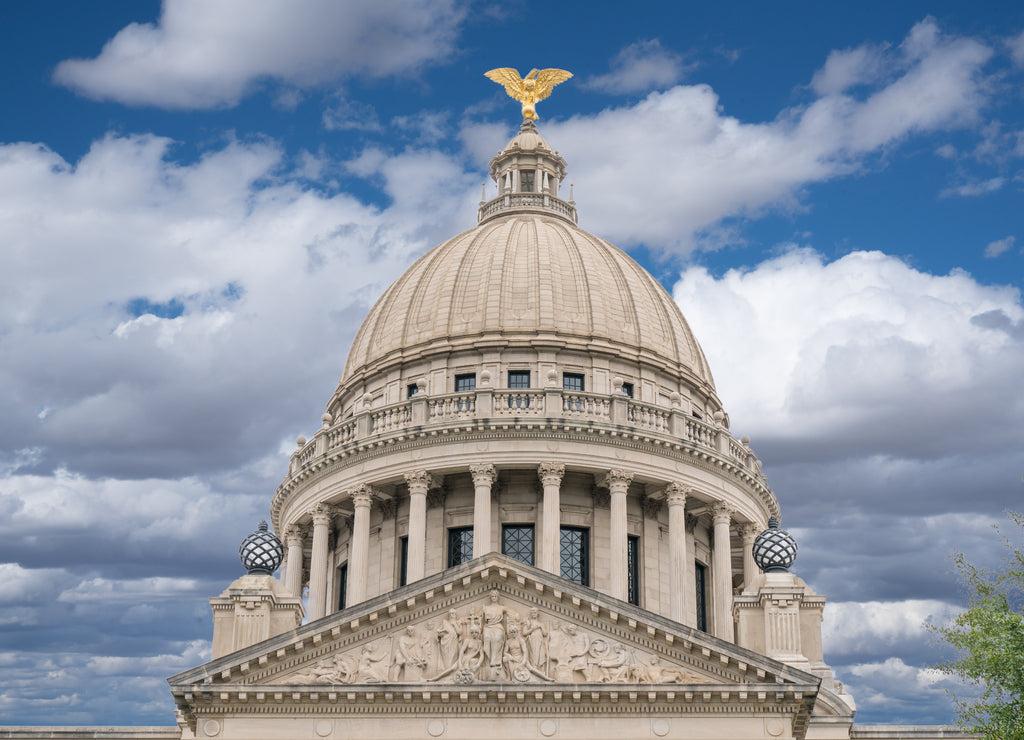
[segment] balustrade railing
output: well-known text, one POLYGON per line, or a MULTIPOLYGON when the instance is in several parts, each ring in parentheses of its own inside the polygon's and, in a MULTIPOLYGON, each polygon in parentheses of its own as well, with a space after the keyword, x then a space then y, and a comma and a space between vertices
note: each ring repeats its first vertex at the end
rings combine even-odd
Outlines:
POLYGON ((494 392, 494 412, 496 416, 516 416, 523 415, 536 416, 544 414, 544 393, 535 391, 521 391, 509 390, 494 392))
POLYGON ((678 439, 729 457, 747 469, 759 472, 760 467, 754 454, 748 447, 732 437, 725 429, 695 417, 683 415, 682 411, 623 398, 615 394, 585 393, 558 389, 555 406, 551 405, 552 390, 528 389, 479 390, 429 397, 414 397, 399 403, 361 413, 320 431, 291 457, 293 472, 318 456, 358 441, 362 438, 386 434, 411 428, 486 417, 503 418, 560 416, 569 420, 629 427, 678 439))
POLYGON ((566 217, 574 223, 578 222, 575 205, 548 194, 542 193, 506 193, 490 200, 479 207, 478 214, 478 222, 501 212, 529 208, 537 208, 557 213, 566 217))

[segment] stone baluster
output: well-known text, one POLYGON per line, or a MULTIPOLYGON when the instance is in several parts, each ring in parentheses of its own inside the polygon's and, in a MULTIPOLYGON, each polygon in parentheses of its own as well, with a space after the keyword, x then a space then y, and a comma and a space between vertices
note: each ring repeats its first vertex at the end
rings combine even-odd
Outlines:
POLYGON ((376 492, 368 485, 362 485, 351 493, 354 510, 348 567, 348 588, 346 608, 362 602, 366 600, 369 541, 369 530, 370 508, 376 492))
POLYGON ((303 585, 302 581, 304 544, 306 533, 304 528, 296 524, 292 524, 285 528, 285 537, 287 548, 287 567, 285 577, 285 587, 294 597, 301 598, 303 585))
POLYGON ((753 544, 757 536, 764 528, 752 522, 743 524, 740 528, 743 545, 743 591, 746 592, 750 590, 753 580, 759 571, 753 556, 753 544))
POLYGON ((732 606, 732 572, 730 530, 732 511, 726 504, 719 502, 712 507, 713 523, 713 547, 712 562, 713 570, 714 636, 733 642, 734 638, 732 606))
POLYGON ((635 474, 622 470, 611 470, 605 475, 603 483, 610 493, 610 557, 611 563, 609 589, 611 596, 624 601, 628 599, 628 541, 626 503, 628 488, 635 474))
POLYGON ((542 528, 539 552, 539 568, 556 575, 560 575, 560 534, 561 522, 560 499, 560 487, 565 471, 565 464, 544 463, 539 466, 538 473, 543 489, 542 516, 542 528))
POLYGON ((427 494, 431 488, 436 487, 436 480, 425 470, 415 470, 404 475, 410 494, 410 503, 408 527, 408 559, 406 565, 407 584, 423 578, 425 573, 426 541, 426 514, 427 494))
POLYGON ((491 492, 492 486, 496 479, 496 471, 494 466, 488 463, 471 464, 469 468, 473 479, 475 491, 473 526, 473 557, 476 558, 492 551, 491 536, 491 492))
POLYGON ((312 512, 313 524, 313 538, 310 571, 308 604, 310 621, 320 619, 326 615, 327 583, 328 577, 328 552, 330 529, 334 508, 324 503, 320 503, 315 506, 312 512))
POLYGON ((666 501, 668 506, 669 526, 670 617, 677 622, 684 622, 685 616, 687 585, 686 570, 688 562, 685 526, 686 522, 685 505, 689 489, 677 483, 672 483, 665 489, 666 501))

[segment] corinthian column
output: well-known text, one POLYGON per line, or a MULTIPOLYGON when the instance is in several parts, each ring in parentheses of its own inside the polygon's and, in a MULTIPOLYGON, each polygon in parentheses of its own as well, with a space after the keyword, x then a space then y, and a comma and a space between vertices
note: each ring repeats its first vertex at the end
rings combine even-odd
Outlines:
POLYGON ((628 554, 626 500, 628 488, 633 478, 634 473, 616 469, 608 471, 604 478, 603 485, 610 491, 610 581, 609 585, 610 595, 624 601, 628 599, 628 554))
POLYGON ((669 520, 670 591, 669 595, 670 607, 670 617, 677 622, 683 622, 685 617, 686 569, 688 561, 686 544, 685 519, 685 506, 688 489, 677 483, 672 483, 665 489, 669 520))
POLYGON ((742 525, 740 529, 743 545, 743 591, 746 592, 750 590, 752 582, 759 570, 754 560, 753 553, 753 544, 756 538, 762 529, 757 523, 750 522, 742 525))
POLYGON ((539 466, 538 472, 543 488, 542 521, 539 554, 539 568, 556 575, 560 575, 560 486, 565 470, 564 464, 544 463, 539 466))
POLYGON ((354 507, 354 511, 348 568, 348 588, 346 608, 366 600, 370 508, 374 495, 373 488, 364 484, 352 492, 351 496, 354 507))
POLYGON ((496 477, 495 467, 491 464, 484 463, 469 465, 474 483, 475 493, 473 527, 473 557, 476 558, 492 551, 491 536, 491 489, 496 477))
POLYGON ((734 638, 732 608, 732 576, 730 534, 731 511, 726 504, 719 502, 712 509, 714 526, 713 559, 714 632, 715 636, 732 642, 734 638))
POLYGON ((425 470, 415 470, 404 475, 406 481, 409 488, 410 500, 408 539, 408 559, 406 565, 407 584, 423 578, 425 571, 426 515, 426 500, 428 491, 435 486, 435 479, 425 470))
POLYGON ((320 502, 313 510, 313 537, 309 585, 309 617, 310 621, 324 617, 326 613, 326 605, 328 570, 328 545, 331 521, 334 513, 333 507, 320 502))
POLYGON ((288 591, 297 598, 301 598, 302 587, 303 555, 305 532, 303 528, 295 523, 285 528, 285 537, 287 548, 287 568, 285 576, 285 586, 288 591))

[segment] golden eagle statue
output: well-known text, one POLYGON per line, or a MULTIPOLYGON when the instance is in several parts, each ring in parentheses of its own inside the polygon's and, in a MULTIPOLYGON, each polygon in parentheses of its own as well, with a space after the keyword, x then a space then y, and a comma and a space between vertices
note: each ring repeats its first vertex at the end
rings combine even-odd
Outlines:
POLYGON ((537 119, 535 104, 549 96, 554 86, 567 80, 573 76, 569 71, 551 68, 542 70, 533 69, 525 78, 521 78, 517 70, 510 68, 497 68, 485 73, 486 77, 504 86, 506 93, 514 99, 522 103, 522 115, 527 119, 537 119))

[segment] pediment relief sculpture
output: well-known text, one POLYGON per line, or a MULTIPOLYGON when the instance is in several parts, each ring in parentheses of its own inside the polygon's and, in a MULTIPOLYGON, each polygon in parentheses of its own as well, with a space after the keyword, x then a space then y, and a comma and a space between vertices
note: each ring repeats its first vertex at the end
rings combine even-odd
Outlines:
POLYGON ((293 685, 407 683, 471 684, 480 682, 543 683, 628 683, 633 684, 708 683, 712 681, 665 660, 661 656, 609 638, 565 619, 553 619, 535 607, 511 607, 495 589, 483 602, 461 606, 421 622, 405 626, 372 642, 323 658, 297 672, 274 679, 274 683, 293 685))

